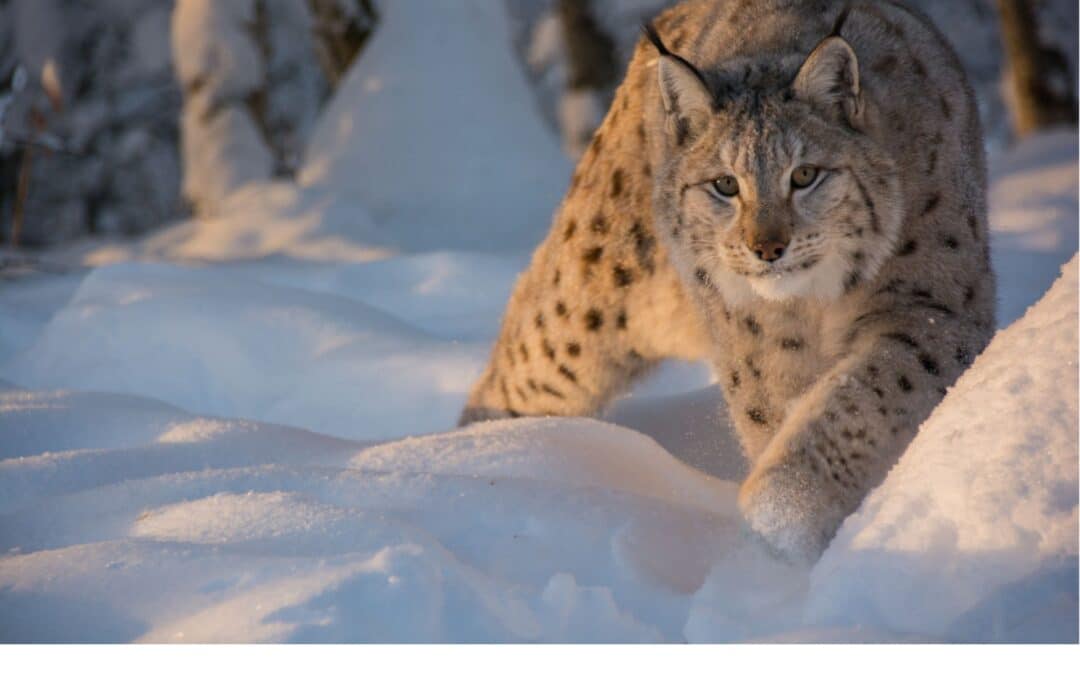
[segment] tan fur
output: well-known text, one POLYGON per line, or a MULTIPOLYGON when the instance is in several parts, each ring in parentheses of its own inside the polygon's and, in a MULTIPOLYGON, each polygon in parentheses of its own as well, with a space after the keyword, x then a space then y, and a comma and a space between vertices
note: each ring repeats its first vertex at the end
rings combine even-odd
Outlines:
POLYGON ((982 139, 974 99, 954 55, 927 21, 891 1, 849 3, 837 1, 703 0, 673 7, 656 21, 657 31, 676 59, 642 40, 604 123, 580 163, 551 231, 515 288, 491 362, 470 396, 463 423, 508 415, 592 415, 661 358, 710 359, 753 470, 740 492, 740 506, 750 526, 786 555, 813 558, 821 552, 841 522, 885 475, 950 384, 986 345, 993 331, 994 280, 989 266, 982 139), (791 174, 799 166, 821 167, 820 180, 806 189, 792 187, 791 174), (731 198, 718 194, 711 181, 722 176, 736 177, 740 193, 731 198), (765 244, 783 253, 769 263, 754 250, 765 244))

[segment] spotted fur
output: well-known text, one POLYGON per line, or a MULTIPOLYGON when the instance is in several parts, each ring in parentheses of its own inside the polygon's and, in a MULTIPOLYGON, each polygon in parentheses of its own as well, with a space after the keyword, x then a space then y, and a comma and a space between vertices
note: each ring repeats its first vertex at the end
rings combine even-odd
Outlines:
POLYGON ((821 552, 841 522, 889 470, 948 387, 984 348, 994 330, 994 278, 989 266, 982 139, 974 99, 956 57, 926 19, 889 0, 699 0, 674 7, 657 18, 652 34, 640 42, 607 118, 581 160, 551 231, 513 292, 491 361, 470 395, 462 423, 515 415, 592 415, 661 358, 708 359, 713 365, 752 469, 740 492, 740 507, 750 526, 785 555, 812 558, 821 552), (795 188, 791 174, 802 165, 820 169, 811 187, 795 188), (733 175, 740 189, 735 197, 718 196, 713 180, 733 175))

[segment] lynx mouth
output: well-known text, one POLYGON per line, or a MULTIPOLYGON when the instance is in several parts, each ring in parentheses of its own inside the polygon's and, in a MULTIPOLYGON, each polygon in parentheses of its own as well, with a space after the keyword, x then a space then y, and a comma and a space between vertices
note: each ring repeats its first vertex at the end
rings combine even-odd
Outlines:
POLYGON ((814 267, 822 260, 823 256, 817 255, 800 260, 787 262, 782 264, 773 264, 763 269, 746 274, 745 276, 757 279, 780 278, 802 272, 808 271, 814 267))
POLYGON ((758 296, 772 300, 783 300, 799 297, 816 297, 824 299, 831 299, 839 296, 843 288, 844 278, 850 274, 850 269, 844 264, 824 264, 828 254, 818 254, 792 261, 781 267, 759 271, 744 275, 747 282, 758 296))

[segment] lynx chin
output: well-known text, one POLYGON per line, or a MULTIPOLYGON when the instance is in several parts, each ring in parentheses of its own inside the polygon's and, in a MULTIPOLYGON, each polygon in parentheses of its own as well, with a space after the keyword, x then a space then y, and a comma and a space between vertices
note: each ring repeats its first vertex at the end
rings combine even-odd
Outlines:
POLYGON ((461 423, 524 415, 592 415, 656 363, 664 358, 707 359, 721 383, 732 420, 752 468, 740 491, 739 506, 749 526, 786 557, 811 560, 820 555, 840 524, 885 476, 949 387, 988 342, 994 330, 994 278, 989 262, 983 145, 976 104, 958 60, 929 20, 895 2, 822 0, 698 0, 666 10, 645 32, 611 107, 578 166, 551 230, 512 294, 490 362, 472 391, 461 423))

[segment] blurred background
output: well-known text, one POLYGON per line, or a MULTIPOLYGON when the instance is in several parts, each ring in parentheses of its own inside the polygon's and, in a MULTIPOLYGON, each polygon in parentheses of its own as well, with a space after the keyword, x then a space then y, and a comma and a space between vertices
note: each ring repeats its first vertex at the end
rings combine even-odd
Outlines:
MULTIPOLYGON (((129 238, 181 218, 214 216, 237 187, 256 181, 294 179, 317 121, 353 63, 364 60, 368 40, 382 29, 383 0, 0 0, 0 247, 33 250, 91 237, 129 238)), ((910 0, 933 19, 956 48, 977 90, 990 155, 1039 128, 1076 124, 1077 3, 1071 0, 910 0)), ((602 118, 639 34, 640 23, 672 3, 660 0, 472 0, 483 3, 505 3, 509 43, 532 89, 532 101, 571 160, 579 153, 602 118)))

